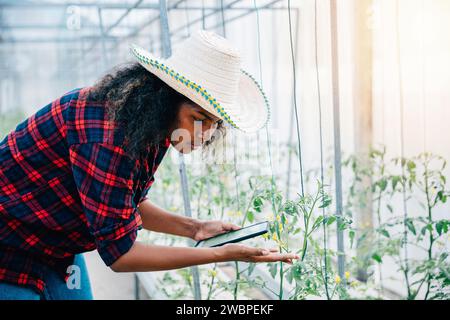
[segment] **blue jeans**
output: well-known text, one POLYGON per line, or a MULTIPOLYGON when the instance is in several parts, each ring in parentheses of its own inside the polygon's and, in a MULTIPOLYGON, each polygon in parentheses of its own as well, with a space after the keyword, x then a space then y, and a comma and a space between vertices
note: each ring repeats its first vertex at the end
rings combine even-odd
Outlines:
POLYGON ((79 285, 76 284, 70 288, 68 284, 54 271, 50 269, 44 274, 45 289, 41 295, 31 288, 4 282, 0 282, 0 300, 92 300, 93 298, 88 273, 83 255, 81 254, 75 256, 74 265, 79 266, 79 274, 80 278, 79 285))

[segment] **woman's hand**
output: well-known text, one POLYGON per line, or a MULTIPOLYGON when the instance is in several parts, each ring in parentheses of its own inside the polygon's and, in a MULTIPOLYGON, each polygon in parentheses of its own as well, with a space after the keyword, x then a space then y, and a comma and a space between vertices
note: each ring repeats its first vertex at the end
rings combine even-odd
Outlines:
POLYGON ((262 262, 275 262, 280 261, 292 264, 292 259, 298 259, 298 255, 289 253, 282 254, 277 252, 277 249, 267 249, 250 247, 240 244, 227 244, 221 247, 205 248, 161 246, 144 244, 136 240, 131 248, 111 265, 111 269, 116 272, 142 272, 168 270, 189 267, 194 265, 198 265, 229 261, 262 262))
POLYGON ((220 251, 224 258, 224 261, 239 261, 259 263, 262 262, 277 262, 279 261, 291 264, 293 259, 299 259, 298 255, 290 253, 279 253, 277 248, 266 249, 262 248, 257 248, 244 245, 240 244, 236 244, 232 243, 216 248, 220 251))
POLYGON ((240 229, 240 227, 236 225, 216 220, 210 221, 198 221, 197 227, 195 232, 192 238, 197 241, 203 240, 223 233, 231 231, 240 229))

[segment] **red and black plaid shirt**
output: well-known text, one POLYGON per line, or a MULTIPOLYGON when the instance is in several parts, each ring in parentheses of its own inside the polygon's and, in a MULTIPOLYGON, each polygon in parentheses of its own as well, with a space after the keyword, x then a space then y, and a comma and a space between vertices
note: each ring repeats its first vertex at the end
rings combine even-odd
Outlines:
POLYGON ((105 264, 109 266, 130 249, 142 224, 137 208, 154 181, 153 175, 170 145, 168 139, 160 146, 152 148, 149 156, 144 163, 133 160, 125 154, 123 147, 124 140, 123 131, 108 120, 104 104, 88 100, 89 87, 72 91, 51 103, 23 122, 0 143, 0 280, 33 288, 40 292, 44 290, 43 271, 49 267, 57 271, 67 280, 66 268, 72 264, 75 254, 97 249, 105 264))

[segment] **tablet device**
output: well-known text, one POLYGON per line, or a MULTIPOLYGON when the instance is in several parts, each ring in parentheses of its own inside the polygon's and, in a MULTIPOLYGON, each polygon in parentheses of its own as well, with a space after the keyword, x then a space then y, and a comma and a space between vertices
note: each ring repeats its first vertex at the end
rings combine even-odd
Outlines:
POLYGON ((258 236, 267 233, 269 230, 269 223, 266 221, 258 223, 240 229, 231 231, 206 239, 197 242, 196 247, 214 247, 221 246, 228 243, 233 243, 238 242, 258 236))

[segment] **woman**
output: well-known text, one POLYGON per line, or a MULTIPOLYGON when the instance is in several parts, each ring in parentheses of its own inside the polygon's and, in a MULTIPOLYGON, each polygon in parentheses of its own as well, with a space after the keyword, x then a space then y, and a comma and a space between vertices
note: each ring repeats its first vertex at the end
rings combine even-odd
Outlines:
POLYGON ((147 245, 136 241, 137 231, 142 228, 200 240, 240 227, 220 221, 202 221, 174 214, 156 206, 145 197, 154 180, 153 175, 170 145, 180 152, 187 153, 201 145, 210 145, 227 124, 249 132, 263 127, 268 117, 265 96, 254 80, 240 69, 240 57, 226 40, 210 32, 200 31, 184 42, 176 53, 166 61, 159 60, 141 48, 133 46, 132 52, 139 62, 122 67, 101 79, 96 85, 72 91, 51 103, 23 122, 0 143, 0 299, 92 299, 89 281, 81 253, 97 249, 103 261, 115 272, 130 272, 164 270, 224 261, 274 262, 279 261, 290 263, 299 257, 293 254, 280 254, 274 249, 255 248, 239 244, 231 244, 215 248, 193 248, 147 245), (78 273, 81 278, 74 282, 71 278, 78 273))

